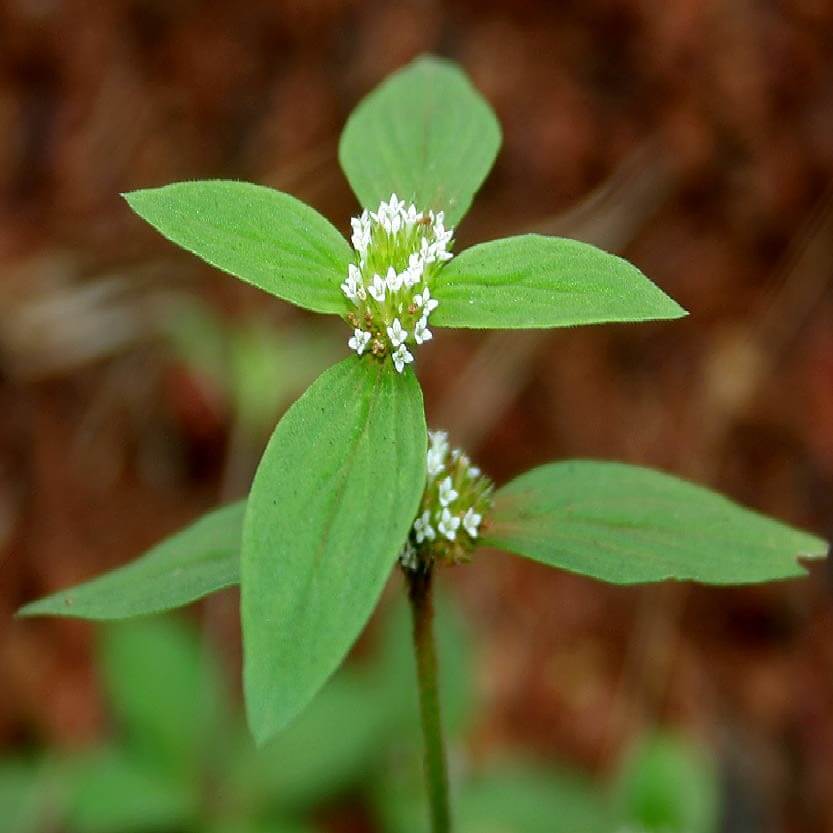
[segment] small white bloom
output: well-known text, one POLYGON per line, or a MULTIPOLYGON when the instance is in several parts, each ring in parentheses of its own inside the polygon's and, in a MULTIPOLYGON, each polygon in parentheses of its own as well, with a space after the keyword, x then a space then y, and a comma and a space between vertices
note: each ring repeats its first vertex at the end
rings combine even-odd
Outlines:
POLYGON ((434 477, 441 473, 444 467, 444 453, 433 448, 428 450, 427 455, 427 472, 429 476, 434 477))
POLYGON ((368 287, 368 291, 375 300, 380 303, 384 300, 386 291, 386 283, 378 274, 374 275, 372 284, 368 287))
POLYGON ((420 261, 415 265, 409 265, 401 274, 402 281, 407 288, 410 288, 416 285, 422 279, 423 267, 420 261))
POLYGON ((399 555, 399 560, 403 567, 412 571, 416 570, 418 566, 418 554, 416 549, 408 539, 399 555))
POLYGON ((479 513, 475 512, 473 507, 469 507, 464 516, 462 522, 465 530, 471 538, 476 538, 478 534, 478 529, 483 517, 479 513))
POLYGON ((452 515, 448 508, 443 508, 437 527, 441 535, 452 541, 456 539, 456 532, 461 523, 460 518, 452 515))
POLYGON ((418 211, 414 204, 410 204, 405 210, 403 215, 405 223, 409 227, 413 227, 418 221, 422 219, 422 213, 418 211))
POLYGON ((481 473, 481 469, 475 466, 470 465, 467 469, 466 474, 469 478, 474 479, 478 477, 481 473))
POLYGON ((386 275, 385 282, 389 291, 394 292, 398 291, 402 285, 403 281, 403 275, 398 274, 393 266, 390 266, 386 275))
POLYGON ((395 318, 391 326, 387 326, 387 333, 393 347, 396 348, 404 344, 409 334, 403 328, 399 319, 395 318))
POLYGON ((406 364, 413 362, 413 356, 407 349, 404 344, 401 344, 392 355, 392 359, 397 372, 402 373, 406 364))
POLYGON ((427 320, 427 316, 440 304, 435 299, 431 298, 430 290, 426 287, 421 294, 417 293, 413 299, 416 306, 423 309, 423 317, 427 320))
POLYGON ((434 529, 430 522, 430 510, 425 510, 420 517, 418 517, 414 523, 414 531, 417 543, 421 543, 427 539, 432 541, 435 540, 436 534, 434 529))
POLYGON ((341 289, 347 298, 355 303, 364 296, 364 291, 362 278, 360 270, 353 264, 348 264, 348 276, 341 286, 341 289))
POLYGON ((441 431, 429 431, 429 437, 430 445, 427 454, 427 471, 430 477, 434 477, 441 473, 445 464, 445 457, 448 451, 448 437, 447 432, 441 431))
POLYGON ((433 245, 429 243, 427 238, 423 237, 421 240, 419 254, 423 261, 427 264, 433 263, 436 259, 436 252, 433 245))
POLYGON ((440 483, 438 495, 441 506, 447 507, 459 496, 457 491, 454 489, 451 476, 448 476, 440 483))
POLYGON ((431 331, 427 327, 427 317, 423 316, 415 325, 414 336, 416 343, 420 344, 433 338, 431 331))
POLYGON ((370 243, 371 232, 370 219, 369 213, 365 210, 360 217, 351 219, 351 224, 353 232, 351 239, 354 249, 364 256, 370 243))
POLYGON ((355 351, 360 357, 371 339, 371 333, 363 331, 360 329, 354 329, 354 335, 348 340, 348 346, 355 351))

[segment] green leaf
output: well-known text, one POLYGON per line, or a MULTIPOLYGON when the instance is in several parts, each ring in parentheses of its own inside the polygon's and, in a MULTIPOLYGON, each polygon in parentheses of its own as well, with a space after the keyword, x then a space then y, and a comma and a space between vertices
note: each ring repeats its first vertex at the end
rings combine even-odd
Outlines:
POLYGON ((74 587, 26 605, 18 613, 22 616, 50 615, 100 620, 110 620, 161 612, 188 604, 212 592, 238 583, 240 542, 245 503, 241 501, 211 512, 180 532, 165 540, 129 564, 74 587))
POLYGON ((649 833, 714 833, 718 829, 719 811, 719 786, 715 765, 700 750, 689 743, 670 735, 658 734, 642 739, 627 757, 617 777, 614 789, 614 801, 621 824, 629 827, 635 825, 649 833))
POLYGON ((206 649, 195 630, 172 618, 154 617, 109 625, 101 630, 99 646, 100 663, 112 709, 136 758, 145 761, 157 771, 169 772, 184 780, 196 780, 211 751, 211 744, 218 736, 227 712, 220 671, 211 652, 206 649))
POLYGON ((591 783, 577 774, 557 769, 548 769, 525 762, 503 763, 476 777, 461 790, 457 804, 457 829, 462 833, 610 833, 614 829, 610 824, 603 796, 591 783))
POLYGON ((532 558, 542 563, 617 584, 679 579, 718 584, 742 584, 804 575, 805 571, 796 557, 823 557, 827 547, 824 541, 742 507, 708 489, 650 469, 610 462, 571 461, 544 465, 516 478, 497 492, 494 511, 482 543, 532 558))
POLYGON ((504 328, 508 329, 570 326, 608 322, 629 322, 683 317, 687 313, 636 268, 625 260, 588 244, 568 239, 530 234, 496 240, 469 248, 449 262, 436 276, 431 292, 440 303, 432 316, 432 325, 466 328, 504 328))
POLYGON ((67 827, 75 833, 144 833, 182 829, 193 819, 196 811, 196 794, 182 785, 147 767, 144 763, 136 761, 119 749, 101 751, 73 761, 67 773, 72 788, 69 802, 67 827))
POLYGON ((406 201, 413 201, 419 209, 445 210, 447 226, 455 226, 463 216, 492 166, 501 141, 500 127, 491 109, 460 69, 445 61, 431 57, 422 57, 389 77, 360 103, 348 120, 340 139, 339 158, 343 169, 362 206, 372 210, 394 193, 406 201))
POLYGON ((420 387, 413 373, 396 374, 390 365, 353 356, 327 370, 288 411, 275 430, 255 476, 244 524, 242 559, 242 613, 244 644, 244 684, 249 724, 258 743, 264 743, 302 709, 340 663, 368 619, 412 523, 425 481, 426 429, 420 387))
POLYGON ((175 183, 164 187, 135 191, 124 195, 132 209, 168 239, 214 266, 287 301, 316 312, 341 314, 347 310, 339 286, 352 259, 352 249, 336 229, 311 207, 287 194, 250 183, 218 180, 175 183))

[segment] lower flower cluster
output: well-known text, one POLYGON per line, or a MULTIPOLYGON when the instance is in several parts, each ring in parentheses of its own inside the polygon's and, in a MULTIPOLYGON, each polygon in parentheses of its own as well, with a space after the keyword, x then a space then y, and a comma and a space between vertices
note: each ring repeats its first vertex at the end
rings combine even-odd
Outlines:
POLYGON ((492 504, 493 484, 459 449, 450 449, 446 431, 429 432, 429 445, 426 462, 427 479, 419 511, 400 556, 400 561, 405 568, 415 570, 422 564, 428 564, 438 561, 453 564, 468 562, 484 521, 492 504))

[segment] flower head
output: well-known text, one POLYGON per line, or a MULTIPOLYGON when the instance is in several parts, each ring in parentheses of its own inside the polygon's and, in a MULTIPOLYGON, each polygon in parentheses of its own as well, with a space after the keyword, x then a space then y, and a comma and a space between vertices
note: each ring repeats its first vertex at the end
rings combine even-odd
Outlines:
POLYGON ((349 264, 347 276, 340 289, 352 308, 344 317, 353 328, 370 334, 370 338, 363 343, 354 335, 347 344, 360 355, 372 340, 371 354, 382 360, 389 353, 397 372, 401 373, 414 357, 405 345, 419 345, 433 338, 427 321, 439 302, 431 297, 430 285, 435 275, 452 256, 453 230, 445 228, 444 212, 421 211, 392 194, 387 202, 382 201, 375 211, 366 211, 351 220, 353 245, 357 262, 349 264))
POLYGON ((472 465, 468 456, 457 449, 450 449, 447 432, 431 431, 429 437, 426 463, 427 477, 420 509, 409 536, 407 547, 399 558, 405 569, 416 569, 418 565, 438 561, 455 564, 468 560, 478 538, 484 521, 492 505, 493 483, 472 465))

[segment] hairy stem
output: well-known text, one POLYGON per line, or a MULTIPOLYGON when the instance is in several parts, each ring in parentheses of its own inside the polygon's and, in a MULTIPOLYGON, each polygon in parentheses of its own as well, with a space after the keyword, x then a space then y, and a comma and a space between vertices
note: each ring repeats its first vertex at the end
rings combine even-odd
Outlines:
POLYGON ((412 615, 413 627, 413 640, 416 662, 422 730, 424 743, 424 764, 430 811, 432 833, 449 833, 451 828, 449 805, 447 768, 438 694, 436 649, 433 628, 432 566, 421 566, 416 570, 405 570, 412 615))

